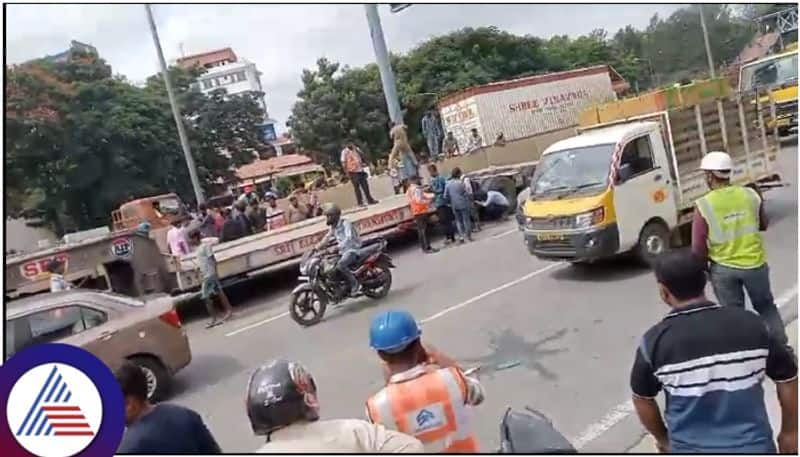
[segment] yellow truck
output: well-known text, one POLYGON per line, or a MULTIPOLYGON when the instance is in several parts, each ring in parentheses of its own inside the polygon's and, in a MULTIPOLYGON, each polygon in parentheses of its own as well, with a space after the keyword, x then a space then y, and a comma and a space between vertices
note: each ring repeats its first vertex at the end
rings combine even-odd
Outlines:
POLYGON ((690 226, 694 202, 708 191, 703 173, 698 168, 702 155, 715 150, 728 151, 734 159, 733 182, 760 188, 780 185, 780 176, 775 166, 780 144, 775 130, 767 130, 757 94, 732 94, 723 80, 711 80, 642 95, 638 97, 593 107, 580 115, 580 134, 551 144, 544 152, 533 176, 520 219, 524 240, 530 253, 540 259, 585 263, 624 253, 633 253, 647 264, 686 233, 678 228, 690 226))
MULTIPOLYGON (((745 64, 740 68, 739 79, 739 92, 747 92, 755 90, 770 91, 775 103, 775 117, 767 116, 766 128, 770 129, 777 128, 782 135, 797 131, 798 123, 798 51, 796 43, 791 50, 770 56, 745 64)), ((762 97, 761 104, 766 106, 769 95, 762 97)))

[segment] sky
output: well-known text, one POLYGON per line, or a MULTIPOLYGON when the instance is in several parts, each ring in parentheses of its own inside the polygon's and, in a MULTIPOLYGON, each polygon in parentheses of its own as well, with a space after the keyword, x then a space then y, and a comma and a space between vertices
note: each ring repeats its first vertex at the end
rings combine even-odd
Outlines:
MULTIPOLYGON (((152 6, 166 60, 171 61, 181 56, 181 46, 186 55, 230 46, 239 58, 254 62, 261 72, 270 116, 278 121, 278 130, 282 132, 301 85, 300 75, 304 68, 313 68, 317 59, 321 57, 355 67, 375 61, 363 6, 359 4, 290 5, 228 4, 166 4, 152 6)), ((143 5, 124 4, 6 4, 6 63, 13 64, 66 50, 73 39, 95 46, 117 74, 125 75, 130 81, 141 82, 158 71, 158 63, 143 5)), ((518 34, 529 34, 545 38, 559 34, 578 36, 602 27, 612 34, 627 24, 644 29, 654 13, 666 17, 682 6, 674 4, 559 4, 506 4, 502 5, 482 4, 417 4, 397 14, 391 14, 387 5, 379 7, 386 42, 391 52, 406 52, 430 37, 467 27, 493 26, 518 34)))

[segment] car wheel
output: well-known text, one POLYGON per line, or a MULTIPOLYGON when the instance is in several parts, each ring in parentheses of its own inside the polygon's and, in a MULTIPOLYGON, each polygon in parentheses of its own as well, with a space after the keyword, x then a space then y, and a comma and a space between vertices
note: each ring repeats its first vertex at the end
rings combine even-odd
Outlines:
POLYGON ((670 237, 669 231, 663 223, 654 221, 647 224, 642 230, 636 248, 636 255, 640 262, 649 267, 652 267, 657 257, 665 252, 669 249, 670 237))
POLYGON ((165 399, 169 392, 172 382, 172 378, 161 362, 154 358, 143 356, 138 356, 129 358, 129 361, 140 368, 144 373, 147 380, 147 391, 148 399, 152 402, 157 402, 165 399))

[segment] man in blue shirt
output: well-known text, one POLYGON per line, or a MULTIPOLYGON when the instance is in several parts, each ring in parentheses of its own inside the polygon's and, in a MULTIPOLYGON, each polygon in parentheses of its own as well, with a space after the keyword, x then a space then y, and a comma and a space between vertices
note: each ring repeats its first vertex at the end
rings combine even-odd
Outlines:
POLYGON ((360 285, 351 269, 360 259, 360 253, 362 244, 355 226, 349 220, 341 218, 341 210, 336 204, 328 203, 323 206, 323 213, 326 218, 326 223, 331 229, 322 239, 318 244, 316 248, 321 249, 335 239, 341 257, 337 263, 337 269, 349 283, 351 287, 351 296, 357 295, 360 291, 360 285))
POLYGON ((685 453, 745 453, 752 454, 775 453, 776 449, 765 405, 762 385, 765 375, 775 382, 782 415, 778 446, 780 453, 797 453, 797 363, 791 351, 772 334, 759 316, 742 308, 718 305, 709 301, 704 294, 706 283, 705 263, 686 250, 678 250, 661 255, 654 269, 661 297, 672 309, 664 319, 646 332, 637 350, 630 380, 634 406, 642 424, 654 437, 660 452, 685 453), (665 424, 655 398, 662 389, 666 392, 665 424))
POLYGON ((452 210, 445 200, 444 193, 446 185, 446 179, 440 175, 435 164, 428 164, 428 170, 431 177, 430 184, 430 188, 434 195, 434 206, 437 212, 437 216, 440 225, 445 235, 445 244, 455 242, 455 233, 454 218, 452 210))
POLYGON ((141 368, 129 362, 125 363, 115 371, 115 376, 124 396, 126 429, 117 453, 124 454, 217 454, 222 453, 219 446, 197 413, 181 406, 163 403, 153 406, 147 399, 147 379, 141 368))

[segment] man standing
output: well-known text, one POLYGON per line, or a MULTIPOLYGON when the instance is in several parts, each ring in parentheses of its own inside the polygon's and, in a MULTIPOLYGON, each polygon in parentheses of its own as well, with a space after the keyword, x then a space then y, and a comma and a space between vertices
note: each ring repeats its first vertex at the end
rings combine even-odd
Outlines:
POLYGON ((198 206, 198 216, 197 220, 202 237, 214 237, 219 236, 215 226, 215 222, 214 218, 208 209, 205 203, 200 203, 198 206))
POLYGON ((353 186, 358 206, 363 206, 365 196, 368 204, 376 204, 377 202, 371 195, 366 173, 364 169, 363 159, 357 148, 353 142, 348 142, 345 147, 341 152, 340 159, 343 168, 348 175, 353 186))
POLYGON ((455 361, 421 342, 421 331, 414 317, 409 312, 392 310, 381 313, 372 320, 370 331, 370 346, 375 350, 382 361, 387 385, 376 394, 367 400, 367 415, 370 421, 415 437, 422 441, 427 453, 475 453, 479 451, 479 445, 470 424, 468 407, 481 404, 484 398, 483 389, 478 381, 466 376, 455 361))
POLYGON ((246 201, 241 200, 237 200, 234 205, 233 218, 240 226, 242 235, 240 236, 248 236, 256 232, 253 227, 250 218, 248 218, 246 213, 247 209, 246 201))
POLYGON ((114 373, 122 391, 125 404, 125 415, 126 429, 117 453, 124 454, 221 454, 219 446, 205 425, 202 418, 194 411, 177 405, 162 403, 154 406, 147 400, 147 379, 141 369, 129 362, 124 362, 114 373))
POLYGON ((768 224, 760 195, 753 189, 731 184, 730 180, 733 163, 729 155, 723 152, 711 152, 703 157, 700 168, 704 171, 710 191, 703 197, 697 200, 692 226, 692 251, 701 259, 710 261, 710 277, 715 294, 722 305, 745 308, 744 291, 746 289, 754 309, 762 316, 770 330, 783 342, 787 341, 784 326, 772 294, 763 238, 760 232, 766 230, 768 224))
POLYGON ((437 118, 435 116, 432 110, 427 110, 421 121, 421 130, 426 141, 431 160, 433 161, 438 160, 440 152, 440 147, 442 139, 442 131, 437 118))
POLYGON ((464 186, 470 201, 470 219, 472 223, 472 226, 476 232, 480 232, 482 229, 479 215, 478 206, 476 203, 477 200, 482 200, 482 191, 479 185, 471 179, 467 175, 463 175, 464 186))
POLYGON ((467 240, 472 241, 471 207, 472 203, 471 199, 467 191, 462 177, 460 168, 456 167, 451 172, 451 178, 447 182, 444 193, 445 201, 449 202, 454 214, 456 224, 459 234, 459 243, 463 243, 467 240))
POLYGON ((457 139, 454 136, 452 131, 448 131, 442 145, 442 149, 446 157, 448 158, 459 155, 460 152, 457 139))
POLYGON ((637 350, 631 376, 634 406, 641 422, 654 437, 661 453, 741 453, 752 454, 775 453, 776 449, 764 400, 763 381, 765 374, 775 382, 782 415, 778 449, 783 453, 797 453, 797 363, 787 345, 777 340, 758 317, 743 308, 713 304, 705 296, 706 276, 705 263, 684 249, 661 255, 655 264, 655 274, 661 298, 672 309, 664 319, 646 332, 637 350), (665 424, 655 398, 663 388, 666 396, 665 424))
POLYGON ((420 183, 420 179, 417 175, 410 179, 406 194, 417 228, 419 241, 423 252, 427 254, 438 252, 438 249, 432 249, 428 237, 429 219, 430 205, 432 201, 432 196, 424 192, 420 183))
POLYGON ((287 225, 286 213, 277 205, 276 194, 268 194, 266 201, 267 204, 265 217, 266 221, 267 230, 271 231, 276 230, 287 225))
POLYGON ((231 318, 232 314, 232 307, 220 283, 217 270, 217 263, 213 251, 213 245, 216 241, 216 238, 204 238, 201 240, 199 232, 195 231, 192 236, 199 246, 196 252, 197 262, 203 279, 201 289, 201 298, 205 302, 211 321, 206 326, 207 329, 223 323, 231 318), (224 313, 221 319, 217 319, 218 315, 214 302, 217 296, 224 310, 224 313))
POLYGON ((444 177, 440 175, 435 164, 428 164, 428 170, 431 177, 430 186, 434 194, 434 205, 436 209, 440 226, 445 236, 445 244, 455 242, 455 228, 453 222, 454 219, 452 209, 447 203, 444 196, 446 181, 444 177))
POLYGON ((510 206, 508 200, 501 192, 493 190, 489 190, 486 194, 485 200, 476 200, 477 205, 483 207, 484 216, 486 220, 502 219, 505 220, 510 206))
POLYGON ((71 289, 71 285, 64 279, 65 267, 65 263, 56 259, 51 259, 47 265, 47 270, 50 274, 50 292, 57 292, 71 289))
POLYGON ((289 197, 289 206, 286 213, 286 218, 289 224, 300 222, 308 218, 310 213, 310 208, 303 209, 300 204, 296 194, 289 197))
POLYGON ((167 241, 171 255, 178 257, 189 253, 189 246, 185 230, 182 226, 182 220, 179 216, 172 219, 172 227, 167 233, 167 241))

